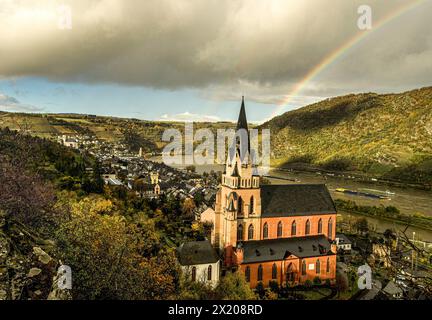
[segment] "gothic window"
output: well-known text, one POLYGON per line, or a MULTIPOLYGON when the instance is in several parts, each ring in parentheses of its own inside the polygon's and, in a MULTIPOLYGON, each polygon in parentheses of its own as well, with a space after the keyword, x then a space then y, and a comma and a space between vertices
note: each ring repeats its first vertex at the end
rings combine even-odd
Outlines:
POLYGON ((196 280, 196 267, 192 267, 192 275, 191 279, 192 277, 192 282, 195 282, 196 280))
POLYGON ((254 236, 254 228, 252 224, 250 224, 248 230, 248 240, 253 240, 254 236))
POLYGON ((277 279, 277 267, 276 263, 274 263, 272 269, 272 279, 277 279))
POLYGON ((332 238, 333 223, 331 217, 328 222, 328 238, 332 238))
POLYGON ((250 200, 249 213, 249 214, 253 214, 254 210, 254 197, 252 196, 250 200))
POLYGON ((292 222, 291 231, 291 235, 294 236, 296 235, 296 222, 294 221, 292 222))
POLYGON ((241 197, 239 197, 238 202, 238 208, 237 213, 241 215, 243 212, 243 201, 241 197))
POLYGON ((318 226, 318 234, 321 234, 322 232, 322 219, 319 219, 318 226))
POLYGON ((241 224, 239 224, 237 230, 237 241, 243 241, 243 225, 241 224))
POLYGON ((268 238, 268 225, 266 222, 263 227, 263 238, 266 239, 268 238))
POLYGON ((320 261, 321 260, 317 259, 316 264, 316 273, 319 274, 320 274, 320 261))
POLYGON ((210 281, 212 280, 212 267, 210 264, 208 267, 207 276, 207 280, 210 281))
POLYGON ((308 220, 306 221, 305 230, 305 235, 309 235, 310 233, 310 221, 308 220))
POLYGON ((294 281, 294 277, 293 266, 291 262, 288 266, 287 271, 287 280, 290 281, 294 281))
POLYGON ((258 276, 257 280, 260 281, 264 280, 263 279, 263 269, 262 265, 259 265, 258 269, 258 273, 257 277, 258 276))
POLYGON ((279 221, 277 228, 277 237, 282 237, 283 232, 283 228, 282 221, 279 221))
POLYGON ((306 263, 303 259, 302 266, 302 267, 301 271, 302 275, 306 275, 306 263))
POLYGON ((330 262, 329 258, 327 258, 326 271, 328 274, 330 271, 330 262))
POLYGON ((250 268, 248 265, 245 270, 245 278, 247 282, 250 282, 250 268))

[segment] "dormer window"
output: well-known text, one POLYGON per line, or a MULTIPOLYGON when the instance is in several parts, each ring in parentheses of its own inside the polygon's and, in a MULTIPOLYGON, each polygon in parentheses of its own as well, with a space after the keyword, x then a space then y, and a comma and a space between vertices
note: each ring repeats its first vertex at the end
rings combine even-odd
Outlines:
POLYGON ((319 245, 319 250, 320 254, 325 254, 326 252, 326 250, 324 246, 320 244, 319 245))

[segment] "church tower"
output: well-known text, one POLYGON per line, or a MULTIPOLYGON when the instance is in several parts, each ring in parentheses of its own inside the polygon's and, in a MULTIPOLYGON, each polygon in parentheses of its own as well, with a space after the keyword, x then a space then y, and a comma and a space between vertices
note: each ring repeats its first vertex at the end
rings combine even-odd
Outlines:
POLYGON ((230 146, 220 187, 217 194, 215 209, 206 214, 207 221, 213 222, 212 243, 222 253, 225 269, 239 269, 244 273, 246 281, 255 289, 260 283, 267 287, 271 281, 276 281, 281 285, 285 283, 296 285, 319 278, 332 281, 336 280, 336 253, 332 247, 335 238, 337 211, 327 187, 323 184, 292 184, 280 185, 276 184, 260 185, 260 178, 253 160, 256 150, 251 149, 244 99, 242 99, 236 134, 230 146))
POLYGON ((245 106, 243 97, 236 129, 236 135, 230 146, 224 172, 222 176, 222 182, 216 198, 214 234, 213 238, 214 244, 217 247, 224 253, 225 266, 231 266, 236 264, 236 249, 240 246, 243 241, 260 239, 260 220, 261 210, 260 187, 260 179, 257 173, 257 169, 252 160, 254 155, 254 150, 251 150, 250 143, 250 137, 248 129, 245 106))

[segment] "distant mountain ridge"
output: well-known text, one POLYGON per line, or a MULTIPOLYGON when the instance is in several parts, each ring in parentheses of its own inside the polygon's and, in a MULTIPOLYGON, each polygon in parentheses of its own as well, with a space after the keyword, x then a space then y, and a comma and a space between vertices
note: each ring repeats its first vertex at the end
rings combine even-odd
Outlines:
MULTIPOLYGON (((92 136, 100 140, 110 142, 121 142, 127 145, 131 151, 136 152, 142 147, 144 152, 158 152, 168 143, 161 140, 163 132, 168 129, 177 129, 182 133, 184 130, 184 123, 180 122, 154 121, 126 118, 69 113, 51 114, 37 114, 5 112, 0 111, 0 128, 8 127, 9 129, 23 131, 43 138, 54 139, 62 135, 83 135, 92 136)), ((216 129, 235 128, 235 123, 225 122, 203 122, 201 123, 194 123, 194 129, 207 128, 216 133, 216 129)))
MULTIPOLYGON (((272 165, 301 168, 322 168, 333 171, 361 171, 374 176, 411 182, 432 185, 432 86, 397 94, 378 94, 374 93, 352 94, 327 99, 293 111, 287 112, 264 123, 258 128, 269 128, 271 132, 272 165)), ((142 146, 145 152, 160 151, 167 142, 161 141, 164 129, 173 128, 183 131, 185 123, 175 122, 151 121, 68 113, 62 114, 31 114, 0 112, 0 126, 23 130, 42 137, 53 138, 59 135, 89 134, 106 141, 118 141, 126 143, 135 152, 142 146)), ((194 128, 208 128, 214 132, 218 129, 235 128, 235 123, 221 122, 217 123, 194 123, 194 128)))
POLYGON ((287 112, 268 121, 259 127, 271 129, 273 165, 288 166, 300 163, 306 165, 322 167, 331 170, 356 170, 388 178, 394 178, 432 184, 432 86, 397 94, 352 94, 328 99, 293 111, 287 112))

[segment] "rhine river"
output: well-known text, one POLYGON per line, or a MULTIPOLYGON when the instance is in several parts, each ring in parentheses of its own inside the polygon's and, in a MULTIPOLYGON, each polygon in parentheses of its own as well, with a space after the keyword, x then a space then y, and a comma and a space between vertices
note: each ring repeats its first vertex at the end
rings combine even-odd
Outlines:
MULTIPOLYGON (((321 174, 300 172, 289 172, 276 169, 272 169, 267 178, 273 184, 312 183, 322 183, 326 184, 334 200, 335 199, 351 200, 360 205, 375 206, 396 206, 403 214, 409 214, 420 213, 425 215, 432 216, 432 192, 410 188, 391 187, 374 183, 359 182, 352 179, 345 179, 334 176, 321 174), (353 190, 365 189, 372 190, 376 190, 384 192, 390 191, 390 199, 385 200, 345 194, 336 191, 335 188, 343 188, 353 190)), ((383 231, 389 228, 396 229, 403 231, 405 226, 391 221, 364 216, 350 213, 340 212, 343 218, 354 218, 365 217, 370 225, 374 227, 378 231, 383 231)), ((411 239, 415 231, 415 238, 430 242, 432 242, 432 231, 425 230, 419 228, 409 227, 406 233, 411 239)), ((224 171, 224 165, 213 164, 215 165, 195 165, 197 173, 210 172, 211 170, 218 171, 224 171)), ((161 157, 156 157, 149 160, 161 162, 161 157)), ((184 168, 181 166, 174 166, 177 168, 184 168)))

